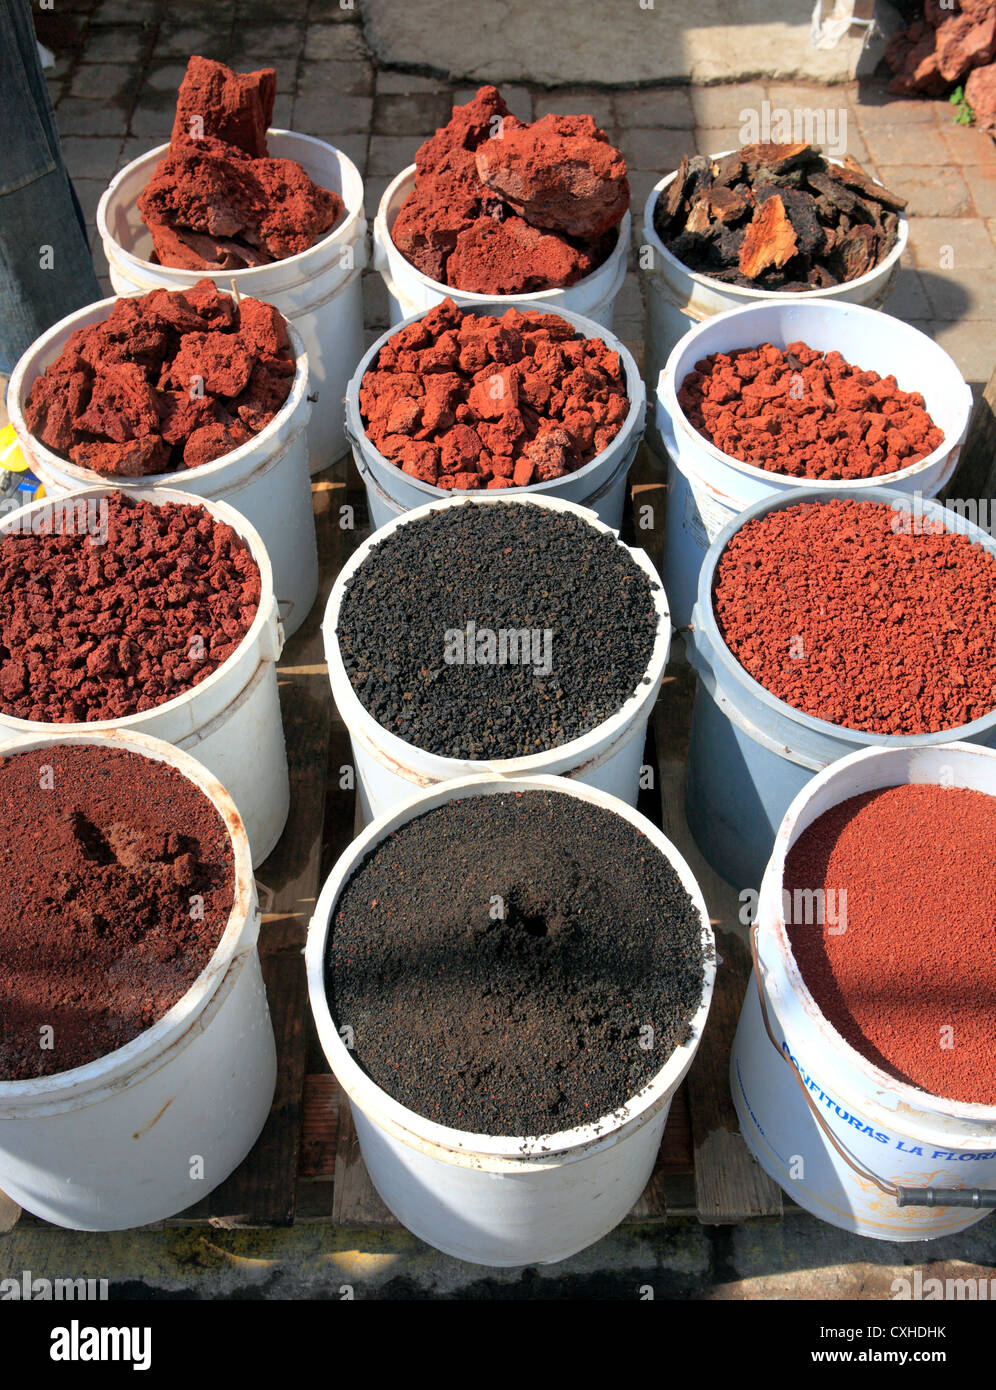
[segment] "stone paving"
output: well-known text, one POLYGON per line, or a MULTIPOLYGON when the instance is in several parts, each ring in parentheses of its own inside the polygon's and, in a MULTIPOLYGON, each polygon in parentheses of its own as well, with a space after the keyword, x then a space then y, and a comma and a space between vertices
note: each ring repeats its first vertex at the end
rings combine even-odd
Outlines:
MULTIPOLYGON (((169 136, 176 89, 190 53, 206 55, 244 69, 273 65, 280 83, 274 123, 330 140, 347 153, 366 178, 366 213, 371 220, 387 183, 412 157, 419 144, 446 118, 453 101, 466 100, 474 89, 420 73, 379 66, 367 44, 361 13, 317 0, 243 0, 207 7, 199 0, 60 0, 56 11, 37 12, 40 37, 58 55, 49 82, 69 168, 91 229, 91 244, 108 294, 107 267, 95 231, 95 206, 115 170, 169 136)), ((993 372, 996 298, 996 147, 988 135, 955 124, 949 103, 891 100, 878 78, 840 85, 756 82, 700 87, 542 87, 511 83, 501 87, 513 112, 525 120, 550 112, 591 112, 625 154, 631 170, 635 248, 641 235, 643 205, 650 190, 690 150, 711 154, 740 143, 742 113, 770 108, 846 115, 846 148, 885 184, 910 199, 911 241, 886 308, 934 336, 952 355, 977 392, 993 372)), ((633 347, 643 345, 644 311, 635 258, 617 306, 616 331, 633 347)), ((372 339, 387 326, 386 297, 377 274, 366 273, 366 325, 372 339)))

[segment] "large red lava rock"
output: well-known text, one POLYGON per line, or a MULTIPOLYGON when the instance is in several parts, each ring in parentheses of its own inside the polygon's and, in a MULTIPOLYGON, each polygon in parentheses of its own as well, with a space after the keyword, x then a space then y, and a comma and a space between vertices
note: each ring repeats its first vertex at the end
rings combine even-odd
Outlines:
POLYGON ((909 28, 891 39, 886 49, 886 60, 894 75, 889 90, 901 96, 941 96, 973 70, 990 64, 996 56, 996 9, 991 0, 963 0, 956 11, 941 7, 937 0, 928 0, 923 19, 915 21, 909 28))
POLYGON ((420 147, 416 155, 416 184, 397 214, 392 230, 393 243, 414 266, 432 279, 465 291, 489 294, 522 293, 570 285, 602 264, 615 244, 615 231, 630 203, 625 161, 590 117, 547 116, 528 126, 512 115, 496 87, 484 85, 468 104, 454 107, 451 120, 420 147))
POLYGON ((138 208, 152 235, 158 263, 175 268, 215 271, 259 266, 303 252, 338 223, 345 209, 341 196, 314 183, 297 161, 269 157, 265 138, 276 88, 272 69, 240 75, 219 63, 192 56, 179 92, 170 149, 138 199, 138 208), (196 118, 203 118, 202 132, 196 118))

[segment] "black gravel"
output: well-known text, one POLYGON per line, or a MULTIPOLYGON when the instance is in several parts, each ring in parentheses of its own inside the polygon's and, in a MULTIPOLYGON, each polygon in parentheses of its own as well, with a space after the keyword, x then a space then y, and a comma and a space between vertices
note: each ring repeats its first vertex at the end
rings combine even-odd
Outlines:
POLYGON ((522 757, 561 745, 590 731, 618 711, 644 678, 658 626, 651 581, 618 542, 576 517, 518 504, 482 506, 468 503, 404 525, 376 547, 346 588, 339 616, 338 637, 346 672, 357 697, 380 725, 411 744, 437 755, 474 759, 522 757), (550 671, 538 674, 533 664, 456 664, 446 662, 446 632, 465 632, 472 621, 477 631, 524 630, 550 633, 550 671))
POLYGON ((675 1047, 685 1040, 700 999, 703 971, 700 918, 674 870, 637 829, 612 813, 561 793, 532 792, 469 797, 426 812, 383 841, 352 874, 337 904, 326 961, 326 988, 335 1025, 353 1029, 354 1058, 382 1089, 414 1112, 453 1128, 498 1136, 543 1135, 593 1121, 624 1104, 660 1070, 675 1047))

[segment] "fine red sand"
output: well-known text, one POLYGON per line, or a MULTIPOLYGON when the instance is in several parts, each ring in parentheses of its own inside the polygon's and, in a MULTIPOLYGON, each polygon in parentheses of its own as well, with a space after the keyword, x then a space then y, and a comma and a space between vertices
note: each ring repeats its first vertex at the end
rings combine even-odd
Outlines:
POLYGON ((67 1071, 117 1050, 158 1021, 187 991, 209 961, 227 925, 234 901, 234 854, 223 819, 199 789, 174 769, 131 753, 99 747, 53 746, 0 759, 0 997, 0 1080, 19 1080, 67 1071))
POLYGON ((361 383, 360 404, 367 433, 378 449, 405 472, 435 486, 458 490, 499 489, 557 478, 579 469, 609 445, 627 417, 629 405, 620 357, 597 338, 585 339, 562 317, 509 310, 501 317, 464 313, 449 299, 389 339, 361 383))
POLYGON ((786 861, 785 887, 792 893, 804 888, 847 893, 843 933, 799 923, 787 927, 792 949, 807 986, 829 1022, 861 1054, 893 1076, 943 1098, 996 1106, 996 798, 977 791, 910 784, 849 798, 819 818, 799 836, 786 861))
POLYGON ((714 609, 721 635, 742 667, 771 693, 807 714, 842 726, 884 734, 913 735, 955 728, 987 715, 996 705, 996 653, 992 625, 996 602, 996 557, 985 547, 956 532, 933 532, 932 523, 880 503, 834 498, 824 503, 784 506, 740 528, 720 558, 714 580, 714 609))
POLYGON ((896 472, 923 459, 941 444, 945 436, 928 414, 921 393, 901 391, 893 374, 884 378, 848 363, 839 352, 822 353, 795 341, 782 350, 771 344, 707 356, 686 377, 676 396, 691 425, 725 454, 769 471, 802 478, 838 479, 865 478, 896 472))

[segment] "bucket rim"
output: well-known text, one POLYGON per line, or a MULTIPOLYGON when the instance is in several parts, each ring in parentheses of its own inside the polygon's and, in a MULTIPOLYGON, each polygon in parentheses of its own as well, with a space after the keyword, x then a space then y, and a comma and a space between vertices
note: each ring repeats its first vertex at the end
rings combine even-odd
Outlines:
MULTIPOLYGON (((168 141, 154 147, 132 160, 115 174, 103 192, 97 206, 96 225, 102 242, 111 244, 121 259, 139 270, 175 271, 177 275, 190 275, 205 279, 223 275, 226 282, 232 279, 239 285, 253 283, 247 278, 278 267, 302 268, 301 261, 320 249, 330 249, 337 244, 349 242, 359 231, 358 224, 364 220, 363 180, 357 167, 344 151, 320 138, 280 127, 267 127, 267 137, 288 137, 333 151, 339 161, 342 173, 358 184, 360 191, 359 202, 352 208, 341 193, 347 216, 319 240, 305 250, 262 266, 211 272, 207 270, 200 272, 173 267, 165 267, 138 256, 121 245, 109 228, 107 215, 112 199, 126 178, 147 161, 159 160, 171 149, 168 141)), ((176 289, 190 288, 185 282, 177 283, 176 289)), ((248 286, 244 293, 252 294, 248 286)))
MULTIPOLYGON (((745 304, 758 302, 772 303, 790 297, 780 290, 762 290, 727 284, 699 271, 693 271, 667 249, 654 228, 653 215, 658 197, 677 175, 676 169, 663 177, 648 193, 643 212, 643 237, 656 256, 660 256, 668 267, 706 289, 744 299, 745 304)), ((853 289, 871 284, 874 280, 897 265, 907 246, 909 234, 909 221, 905 209, 898 212, 897 240, 890 251, 882 260, 863 275, 840 285, 793 293, 792 297, 802 298, 807 302, 816 302, 853 289)), ((721 159, 736 151, 729 149, 706 156, 711 161, 721 159)), ((842 165, 842 161, 823 154, 828 163, 842 165)), ((885 187, 876 177, 873 181, 885 187)))
POLYGON ((754 679, 737 660, 720 633, 713 608, 712 591, 715 568, 732 537, 747 524, 775 510, 802 504, 821 504, 841 499, 888 504, 896 511, 909 513, 918 505, 923 514, 945 523, 945 529, 982 545, 996 560, 996 540, 981 528, 957 516, 934 499, 883 487, 861 490, 843 486, 830 493, 806 487, 790 489, 760 500, 733 517, 717 536, 702 561, 692 619, 692 641, 697 648, 706 645, 709 654, 716 656, 728 676, 766 709, 819 736, 864 747, 903 748, 929 747, 954 741, 971 741, 996 728, 996 703, 990 712, 967 724, 921 734, 878 734, 872 731, 854 729, 817 718, 785 702, 754 679), (949 525, 954 518, 959 525, 949 525))
POLYGON ((322 628, 329 680, 334 698, 350 731, 358 725, 382 763, 386 754, 403 776, 411 764, 429 760, 442 767, 442 777, 433 779, 427 790, 441 781, 484 775, 512 777, 546 774, 545 764, 568 762, 580 770, 593 758, 593 745, 612 745, 642 710, 655 702, 669 658, 672 628, 667 595, 657 570, 645 551, 626 546, 617 533, 587 508, 559 497, 507 497, 500 493, 488 495, 462 494, 429 503, 402 514, 369 536, 353 553, 338 573, 324 611, 322 628), (574 514, 600 532, 611 536, 650 580, 658 627, 647 666, 624 703, 611 715, 590 730, 565 743, 523 757, 484 759, 453 758, 424 750, 384 728, 365 707, 351 686, 341 654, 336 630, 344 591, 377 546, 403 525, 419 521, 434 512, 467 505, 533 505, 574 514))
POLYGON ((0 729, 0 759, 48 747, 94 745, 129 752, 173 767, 195 785, 220 814, 233 849, 233 906, 210 959, 182 996, 167 1012, 127 1043, 84 1064, 65 1071, 19 1081, 0 1078, 0 1110, 95 1103, 106 1088, 114 1090, 131 1083, 136 1073, 148 1064, 157 1065, 158 1056, 193 1029, 238 957, 257 945, 260 919, 248 837, 237 808, 220 781, 191 755, 161 739, 134 730, 119 728, 101 729, 92 725, 69 727, 68 734, 8 733, 0 729))
POLYGON ((326 1056, 344 1090, 372 1121, 409 1146, 422 1147, 458 1165, 508 1171, 578 1158, 622 1137, 622 1132, 649 1119, 673 1094, 691 1064, 702 1037, 711 1004, 716 972, 715 938, 702 891, 684 856, 663 832, 637 810, 608 793, 558 777, 534 776, 505 779, 486 774, 452 780, 410 797, 370 823, 344 851, 324 883, 309 927, 305 955, 311 1008, 326 1056), (387 1094, 362 1070, 341 1038, 325 992, 325 953, 331 921, 341 893, 354 870, 383 839, 421 814, 449 801, 481 794, 513 794, 533 790, 544 790, 578 798, 618 814, 641 832, 670 863, 690 897, 701 922, 703 986, 687 1041, 672 1050, 655 1075, 620 1107, 587 1124, 539 1136, 492 1136, 454 1129, 422 1117, 387 1094))
MULTIPOLYGON (((31 432, 26 423, 24 412, 29 392, 26 380, 28 372, 63 335, 67 338, 72 331, 104 322, 117 302, 142 297, 115 295, 92 303, 64 317, 33 342, 16 364, 10 378, 7 401, 11 423, 28 453, 36 455, 39 466, 53 473, 65 474, 77 480, 80 487, 100 486, 112 480, 94 470, 85 468, 54 452, 31 432)), ((309 358, 300 335, 280 310, 294 356, 295 371, 288 397, 269 423, 238 447, 194 468, 180 468, 170 472, 142 475, 121 475, 120 487, 160 487, 171 483, 180 490, 185 478, 203 479, 244 463, 261 447, 267 452, 302 405, 307 405, 309 416, 308 388, 310 376, 309 358)), ((184 292, 182 286, 167 293, 184 292)))
MULTIPOLYGON (((853 769, 880 762, 885 766, 904 760, 917 749, 878 746, 859 749, 835 761, 814 776, 795 796, 781 821, 764 874, 758 900, 759 958, 764 941, 774 945, 791 989, 804 1005, 808 1020, 818 1028, 828 1046, 842 1051, 848 1065, 878 1090, 895 1096, 899 1105, 939 1118, 947 1117, 996 1127, 996 1102, 989 1104, 960 1101, 938 1095, 896 1078, 866 1058, 843 1037, 826 1016, 805 981, 788 938, 787 927, 779 905, 787 854, 802 830, 797 822, 815 796, 839 783, 848 783, 853 769)), ((932 746, 932 751, 991 764, 996 777, 996 749, 960 740, 932 746)), ((883 781, 877 789, 903 785, 941 785, 929 776, 912 782, 908 776, 899 781, 883 781)), ((859 793, 851 787, 833 800, 819 815, 859 793)), ((874 1096, 871 1100, 889 1116, 896 1112, 887 1111, 874 1096)))
MULTIPOLYGON (((413 278, 426 289, 446 297, 460 296, 461 307, 472 307, 479 303, 498 301, 506 307, 522 308, 527 301, 537 300, 544 306, 558 303, 556 298, 580 287, 593 284, 599 276, 608 280, 611 268, 617 261, 626 259, 632 228, 632 211, 630 205, 617 225, 617 241, 604 261, 596 268, 570 285, 506 295, 495 295, 457 289, 425 275, 393 243, 392 228, 388 226, 389 206, 399 189, 408 181, 414 186, 418 166, 413 162, 404 168, 391 180, 380 199, 374 221, 374 238, 385 246, 389 244, 404 263, 413 278)), ((551 312, 547 306, 542 312, 551 312)))
POLYGON ((201 692, 211 690, 230 678, 237 666, 260 640, 273 615, 275 605, 272 570, 267 550, 259 534, 248 519, 229 504, 172 489, 121 488, 106 482, 100 486, 78 488, 54 498, 47 497, 33 501, 0 518, 0 539, 8 526, 26 514, 50 506, 119 493, 134 501, 149 501, 156 505, 177 504, 204 508, 219 522, 229 526, 246 545, 260 572, 260 599, 254 619, 240 643, 221 665, 202 681, 152 708, 102 720, 57 723, 23 719, 0 711, 0 741, 6 736, 57 737, 116 731, 148 738, 156 736, 142 734, 142 726, 165 713, 170 715, 201 692))
MULTIPOLYGON (((627 448, 634 443, 638 446, 644 429, 647 402, 646 386, 635 359, 621 339, 585 315, 559 307, 552 309, 525 297, 514 304, 505 299, 481 297, 481 304, 465 305, 457 302, 456 307, 477 317, 498 317, 510 307, 522 312, 534 311, 563 318, 587 339, 598 338, 611 351, 619 355, 625 374, 629 407, 626 418, 609 445, 580 468, 567 475, 566 480, 591 479, 594 473, 606 466, 606 457, 625 439, 627 448)), ((346 419, 351 440, 361 452, 368 452, 377 464, 390 474, 404 476, 405 484, 425 496, 426 501, 472 497, 488 489, 461 490, 443 489, 408 475, 376 448, 366 431, 360 409, 359 398, 362 382, 382 348, 394 336, 432 312, 438 304, 410 315, 380 335, 362 356, 346 387, 346 419)), ((566 478, 562 477, 518 487, 490 490, 506 497, 540 497, 553 493, 555 488, 564 484, 566 478)))
MULTIPOLYGON (((656 390, 658 407, 662 409, 692 437, 696 448, 700 448, 714 461, 762 484, 782 483, 821 491, 838 489, 843 485, 857 487, 888 486, 927 471, 939 463, 944 455, 955 456, 964 440, 974 403, 971 389, 950 354, 934 340, 911 324, 870 306, 839 299, 813 300, 803 295, 782 295, 777 306, 808 308, 839 317, 862 316, 889 321, 897 330, 922 341, 949 363, 959 386, 961 424, 953 438, 948 436, 929 454, 904 468, 866 478, 836 479, 800 477, 762 468, 720 450, 691 424, 677 398, 677 363, 704 331, 717 323, 735 319, 739 321, 765 313, 775 306, 770 303, 747 303, 711 316, 689 329, 672 350, 659 375, 656 390)), ((719 350, 725 352, 742 350, 732 347, 719 350)))

